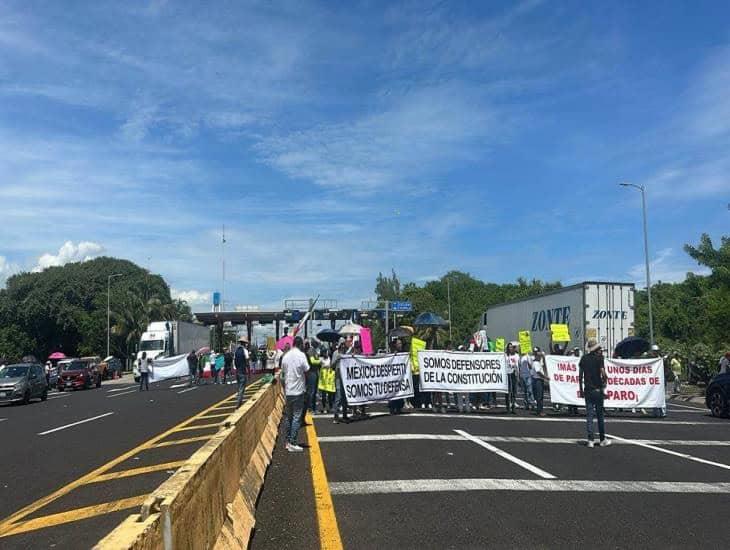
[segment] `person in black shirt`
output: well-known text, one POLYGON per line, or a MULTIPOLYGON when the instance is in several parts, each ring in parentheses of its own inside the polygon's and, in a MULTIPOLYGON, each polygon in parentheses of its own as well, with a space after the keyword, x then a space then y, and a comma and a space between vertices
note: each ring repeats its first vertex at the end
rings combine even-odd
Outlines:
POLYGON ((610 445, 610 441, 605 439, 604 410, 604 396, 603 392, 607 380, 601 346, 596 339, 590 338, 586 345, 586 353, 579 362, 579 394, 585 398, 587 425, 587 447, 594 448, 593 418, 594 414, 594 407, 598 423, 600 441, 599 446, 604 447, 610 445))

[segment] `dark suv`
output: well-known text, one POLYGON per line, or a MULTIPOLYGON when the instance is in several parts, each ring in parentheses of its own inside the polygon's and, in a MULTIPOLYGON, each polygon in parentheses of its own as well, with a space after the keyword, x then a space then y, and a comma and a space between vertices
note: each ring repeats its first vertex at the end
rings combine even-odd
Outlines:
POLYGON ((60 391, 75 389, 88 389, 94 386, 98 388, 101 386, 101 375, 94 366, 78 359, 72 359, 59 362, 59 373, 57 389, 60 391))
POLYGON ((0 403, 22 402, 24 404, 28 404, 32 398, 39 398, 43 401, 47 399, 48 389, 44 369, 41 365, 35 364, 22 363, 10 365, 0 368, 0 403))
POLYGON ((730 372, 716 375, 710 382, 706 390, 706 404, 713 416, 719 417, 728 416, 730 413, 730 372))

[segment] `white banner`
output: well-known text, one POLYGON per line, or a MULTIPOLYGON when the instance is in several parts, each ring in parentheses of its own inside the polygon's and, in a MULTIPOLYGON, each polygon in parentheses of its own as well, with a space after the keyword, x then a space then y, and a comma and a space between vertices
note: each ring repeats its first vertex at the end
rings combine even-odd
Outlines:
POLYGON ((154 360, 149 378, 149 382, 158 382, 166 379, 183 377, 184 376, 189 376, 189 370, 187 360, 187 355, 180 355, 172 357, 154 360))
MULTIPOLYGON (((665 387, 663 363, 661 358, 627 360, 605 359, 605 366, 607 378, 607 385, 604 391, 605 398, 604 403, 605 408, 652 408, 665 406, 665 387)), ((585 399, 579 396, 579 358, 570 356, 545 356, 550 383, 551 402, 569 405, 585 405, 585 399)))
POLYGON ((484 352, 475 353, 433 350, 419 351, 420 377, 420 390, 426 391, 477 392, 495 392, 508 393, 508 381, 506 371, 506 357, 504 353, 484 352))
POLYGON ((374 357, 349 355, 342 358, 339 364, 341 377, 348 405, 352 406, 363 405, 377 402, 410 397, 414 396, 410 363, 408 352, 374 357))

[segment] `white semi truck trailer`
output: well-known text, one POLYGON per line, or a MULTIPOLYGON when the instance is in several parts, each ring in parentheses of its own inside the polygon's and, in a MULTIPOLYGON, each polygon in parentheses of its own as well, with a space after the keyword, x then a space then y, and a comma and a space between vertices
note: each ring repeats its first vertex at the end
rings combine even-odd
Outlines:
POLYGON ((550 324, 568 324, 571 340, 568 344, 569 348, 578 347, 583 351, 588 338, 596 338, 609 355, 618 343, 625 338, 634 335, 635 305, 635 285, 631 283, 605 282, 584 282, 527 298, 520 299, 488 307, 483 315, 482 324, 491 341, 501 337, 508 341, 518 341, 518 331, 530 331, 532 343, 548 353, 551 348, 550 324))
MULTIPOLYGON (((206 326, 182 321, 160 321, 149 323, 146 330, 141 336, 137 354, 138 359, 145 353, 147 358, 158 359, 189 353, 192 349, 196 351, 201 348, 210 345, 210 328, 206 326)), ((135 381, 140 379, 136 360, 133 369, 135 381)))

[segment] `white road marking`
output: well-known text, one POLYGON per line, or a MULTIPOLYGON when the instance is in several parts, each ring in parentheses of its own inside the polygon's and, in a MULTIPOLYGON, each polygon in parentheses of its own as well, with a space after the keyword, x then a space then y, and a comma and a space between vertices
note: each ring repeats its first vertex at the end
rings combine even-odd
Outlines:
POLYGON ((187 386, 190 384, 187 382, 184 383, 176 384, 170 386, 170 389, 174 389, 186 386, 187 386))
POLYGON ((93 417, 62 426, 45 431, 38 434, 38 435, 42 436, 72 427, 78 425, 90 422, 114 414, 114 412, 109 412, 104 414, 93 417))
POLYGON ((691 406, 680 404, 673 402, 668 402, 668 405, 674 407, 679 407, 683 408, 690 409, 698 410, 702 412, 709 413, 709 409, 703 408, 696 406, 691 406))
POLYGON ((134 393, 137 393, 139 390, 135 388, 133 389, 128 389, 128 391, 120 393, 117 393, 113 395, 107 396, 107 398, 114 398, 134 393))
POLYGON ((188 388, 187 389, 176 392, 178 394, 182 394, 187 392, 192 391, 197 389, 197 386, 193 386, 188 388))
MULTIPOLYGON (((318 436, 318 442, 323 443, 337 443, 391 441, 427 440, 436 440, 451 441, 464 439, 460 436, 448 434, 382 434, 378 435, 318 436)), ((538 437, 503 436, 474 436, 481 440, 496 443, 576 444, 586 442, 580 438, 538 437)), ((730 441, 704 440, 670 440, 638 439, 633 441, 653 445, 680 446, 730 446, 730 441)), ((620 445, 627 443, 617 440, 620 445)))
MULTIPOLYGON (((402 418, 413 417, 452 418, 484 420, 511 421, 561 422, 569 422, 585 424, 585 418, 554 417, 516 416, 490 415, 476 414, 409 413, 403 413, 402 418)), ((608 416, 606 418, 606 424, 626 423, 636 424, 688 425, 694 426, 703 425, 711 425, 718 426, 722 425, 722 421, 714 422, 677 421, 662 419, 635 419, 619 418, 608 416)))
POLYGON ((50 400, 57 399, 61 398, 68 397, 72 394, 68 393, 58 393, 60 394, 49 396, 48 399, 50 400))
POLYGON ((470 434, 462 430, 453 430, 458 434, 467 439, 509 461, 545 479, 556 479, 555 476, 513 455, 494 446, 489 443, 470 434))
POLYGON ((7 418, 0 418, 0 422, 2 422, 8 420, 7 418))
POLYGON ((566 492, 649 493, 675 493, 686 494, 690 493, 705 494, 709 493, 727 495, 730 491, 730 483, 725 482, 707 483, 698 482, 632 481, 557 480, 538 480, 492 479, 479 478, 475 479, 417 479, 380 481, 330 482, 329 487, 333 495, 381 494, 437 492, 481 491, 566 492))
POLYGON ((704 459, 687 454, 658 447, 653 445, 611 435, 607 435, 609 438, 631 444, 657 451, 663 453, 708 465, 714 466, 728 470, 730 470, 730 465, 716 462, 704 459))
POLYGON ((107 390, 107 393, 123 391, 131 389, 132 387, 136 387, 136 383, 134 386, 128 385, 124 387, 107 390))

